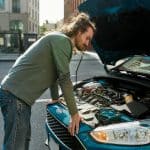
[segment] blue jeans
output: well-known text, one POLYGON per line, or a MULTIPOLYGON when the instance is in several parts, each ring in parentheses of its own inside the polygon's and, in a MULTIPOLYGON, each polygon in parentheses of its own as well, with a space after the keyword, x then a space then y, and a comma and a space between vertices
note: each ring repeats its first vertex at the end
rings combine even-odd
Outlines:
POLYGON ((10 92, 3 90, 0 87, 0 105, 3 116, 4 122, 4 140, 2 150, 27 150, 29 149, 29 145, 31 134, 30 118, 31 116, 31 106, 28 105, 12 94, 10 92))

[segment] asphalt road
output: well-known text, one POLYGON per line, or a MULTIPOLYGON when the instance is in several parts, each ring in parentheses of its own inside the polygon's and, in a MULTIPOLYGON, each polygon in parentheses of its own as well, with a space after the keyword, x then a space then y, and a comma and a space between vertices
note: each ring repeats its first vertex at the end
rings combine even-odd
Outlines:
MULTIPOLYGON (((50 98, 50 94, 48 90, 36 101, 37 102, 33 105, 32 110, 31 121, 32 133, 30 145, 30 150, 48 150, 48 148, 49 147, 45 146, 45 141, 47 137, 46 134, 45 126, 46 110, 46 106, 45 102, 40 101, 40 99, 46 99, 50 98)), ((71 78, 74 83, 76 80, 76 74, 78 75, 77 80, 79 81, 93 76, 97 76, 104 73, 103 66, 99 63, 102 63, 98 60, 99 58, 93 54, 86 53, 85 55, 84 53, 83 59, 80 64, 79 69, 78 66, 79 62, 80 62, 81 56, 80 54, 78 55, 73 56, 72 60, 70 64, 70 68, 71 78), (77 72, 77 67, 78 69, 78 71, 77 72)), ((2 79, 7 73, 9 69, 12 65, 15 62, 11 61, 0 61, 0 82, 2 79)), ((0 150, 2 145, 4 132, 3 131, 3 121, 1 113, 0 114, 0 150)))

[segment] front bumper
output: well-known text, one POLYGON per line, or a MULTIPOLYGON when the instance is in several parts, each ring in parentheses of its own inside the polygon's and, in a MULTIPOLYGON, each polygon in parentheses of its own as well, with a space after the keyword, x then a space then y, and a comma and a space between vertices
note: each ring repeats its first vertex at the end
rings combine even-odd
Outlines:
POLYGON ((124 146, 109 144, 100 143, 95 141, 89 134, 89 132, 93 130, 93 128, 83 123, 80 124, 80 129, 78 134, 74 136, 71 136, 68 131, 67 128, 69 121, 70 118, 69 113, 66 107, 65 107, 61 104, 57 103, 57 104, 48 105, 47 110, 46 129, 48 137, 48 140, 50 140, 50 138, 53 138, 55 142, 59 145, 59 149, 68 150, 100 150, 98 149, 105 150, 148 150, 150 149, 150 145, 134 146, 124 146))

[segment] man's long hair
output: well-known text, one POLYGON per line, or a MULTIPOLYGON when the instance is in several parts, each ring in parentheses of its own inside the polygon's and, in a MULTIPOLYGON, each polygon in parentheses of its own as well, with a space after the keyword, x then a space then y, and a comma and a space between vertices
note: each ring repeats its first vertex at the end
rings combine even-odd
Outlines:
POLYGON ((75 16, 71 17, 69 21, 63 25, 60 31, 67 35, 67 36, 72 37, 76 36, 78 32, 84 33, 89 28, 87 27, 91 27, 95 33, 96 28, 94 22, 91 21, 88 14, 82 13, 78 13, 77 16, 75 16))

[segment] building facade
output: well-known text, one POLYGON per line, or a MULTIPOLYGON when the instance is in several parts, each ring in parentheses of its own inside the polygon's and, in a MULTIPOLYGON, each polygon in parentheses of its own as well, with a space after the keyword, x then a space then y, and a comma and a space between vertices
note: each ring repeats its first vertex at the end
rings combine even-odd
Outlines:
POLYGON ((79 11, 78 10, 78 6, 85 1, 87 0, 72 0, 72 8, 73 12, 79 11))
POLYGON ((73 14, 78 12, 78 6, 85 1, 87 0, 64 0, 64 20, 65 20, 73 14))
POLYGON ((0 32, 3 31, 15 31, 20 30, 24 33, 39 33, 39 0, 0 0, 0 32))

